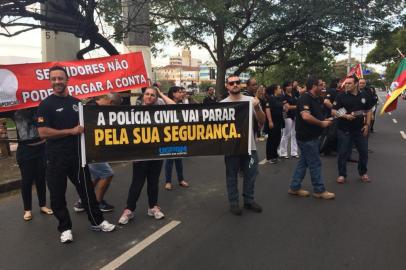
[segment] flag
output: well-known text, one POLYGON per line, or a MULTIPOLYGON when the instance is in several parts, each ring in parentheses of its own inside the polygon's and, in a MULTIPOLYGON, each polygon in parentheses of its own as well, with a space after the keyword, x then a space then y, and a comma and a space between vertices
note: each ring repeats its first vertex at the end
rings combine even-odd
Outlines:
POLYGON ((386 101, 383 107, 382 106, 381 114, 392 111, 396 109, 398 97, 400 96, 402 92, 406 90, 406 58, 403 58, 397 70, 393 81, 388 92, 386 101))
POLYGON ((362 66, 360 63, 351 68, 349 72, 346 76, 346 77, 342 79, 339 83, 340 89, 344 89, 344 84, 346 79, 354 75, 359 79, 363 78, 363 71, 362 66))

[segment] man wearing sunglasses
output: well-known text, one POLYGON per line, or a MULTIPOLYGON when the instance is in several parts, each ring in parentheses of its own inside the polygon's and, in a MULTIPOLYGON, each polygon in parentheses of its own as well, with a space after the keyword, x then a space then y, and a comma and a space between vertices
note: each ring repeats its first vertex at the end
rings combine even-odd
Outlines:
MULTIPOLYGON (((254 189, 256 177, 258 173, 258 157, 255 143, 255 139, 252 135, 252 150, 250 155, 246 154, 242 155, 233 155, 225 156, 226 172, 226 181, 228 197, 230 205, 230 211, 236 215, 241 215, 242 211, 239 205, 238 178, 238 173, 241 168, 243 175, 243 188, 244 208, 258 213, 262 212, 262 207, 254 201, 254 189)), ((265 115, 261 108, 259 99, 255 97, 245 96, 241 93, 240 78, 235 75, 230 75, 226 80, 226 89, 228 90, 229 96, 220 102, 238 102, 243 101, 252 102, 254 110, 254 114, 256 119, 261 126, 265 120, 265 115)))

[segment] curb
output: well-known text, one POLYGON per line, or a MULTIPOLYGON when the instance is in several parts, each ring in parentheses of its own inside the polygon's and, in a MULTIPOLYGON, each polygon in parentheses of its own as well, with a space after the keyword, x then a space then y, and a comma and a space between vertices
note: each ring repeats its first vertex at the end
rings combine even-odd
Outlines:
POLYGON ((18 189, 20 189, 21 185, 21 180, 19 179, 16 179, 12 180, 8 180, 4 182, 0 183, 0 194, 3 193, 9 192, 18 189))

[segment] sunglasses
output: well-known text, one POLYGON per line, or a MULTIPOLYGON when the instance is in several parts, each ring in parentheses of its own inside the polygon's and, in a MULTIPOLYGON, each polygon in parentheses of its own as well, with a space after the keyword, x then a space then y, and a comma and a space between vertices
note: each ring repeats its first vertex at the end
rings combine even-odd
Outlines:
POLYGON ((228 82, 228 85, 232 86, 236 85, 240 85, 241 82, 238 80, 239 81, 234 81, 228 82))

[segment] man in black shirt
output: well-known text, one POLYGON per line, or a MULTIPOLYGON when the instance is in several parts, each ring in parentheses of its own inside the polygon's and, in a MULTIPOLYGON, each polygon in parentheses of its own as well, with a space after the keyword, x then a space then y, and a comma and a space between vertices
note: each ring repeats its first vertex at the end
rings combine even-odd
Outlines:
POLYGON ((217 103, 218 101, 218 100, 215 94, 215 90, 214 87, 210 86, 209 88, 208 86, 206 93, 207 91, 207 96, 204 98, 202 103, 204 104, 208 104, 217 103))
POLYGON ((372 107, 368 100, 368 97, 358 89, 358 79, 354 76, 346 79, 345 84, 346 92, 337 96, 332 112, 334 116, 338 117, 338 129, 337 133, 338 137, 338 147, 339 151, 338 156, 338 170, 339 176, 336 181, 339 183, 344 183, 347 175, 346 166, 346 162, 352 151, 352 146, 355 145, 359 154, 358 167, 358 171, 362 181, 366 183, 370 181, 367 174, 368 150, 368 142, 367 138, 371 121, 371 109, 372 107))
POLYGON ((66 204, 65 194, 67 186, 67 176, 74 185, 83 203, 93 230, 108 232, 115 230, 115 225, 111 224, 105 220, 97 202, 89 172, 88 167, 81 168, 80 153, 79 136, 85 129, 79 125, 78 104, 79 100, 69 95, 67 88, 68 76, 66 71, 63 67, 55 66, 49 70, 49 75, 54 93, 41 102, 38 109, 38 130, 40 137, 46 139, 47 153, 47 160, 46 179, 50 193, 51 203, 51 207, 55 215, 59 222, 58 229, 61 233, 60 239, 62 243, 70 243, 73 239, 71 228, 72 224, 66 204))
POLYGON ((308 91, 298 98, 296 124, 296 136, 301 155, 294 172, 288 193, 294 195, 301 197, 305 197, 309 196, 309 192, 301 188, 301 184, 305 176, 307 167, 309 168, 311 176, 311 180, 313 188, 313 195, 315 198, 330 199, 334 199, 336 194, 326 191, 321 174, 321 162, 319 154, 319 141, 318 139, 322 132, 323 128, 330 126, 332 122, 329 120, 325 120, 319 96, 323 86, 322 80, 309 79, 306 84, 308 91))
POLYGON ((377 104, 379 100, 375 90, 373 87, 367 85, 367 83, 365 79, 361 78, 359 81, 359 90, 365 94, 367 96, 369 104, 372 106, 371 112, 372 111, 370 131, 371 131, 372 134, 374 131, 373 126, 374 128, 376 110, 377 108, 377 104))

